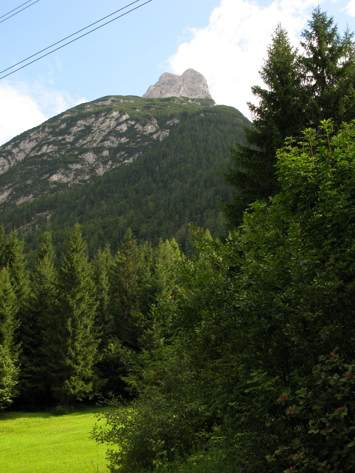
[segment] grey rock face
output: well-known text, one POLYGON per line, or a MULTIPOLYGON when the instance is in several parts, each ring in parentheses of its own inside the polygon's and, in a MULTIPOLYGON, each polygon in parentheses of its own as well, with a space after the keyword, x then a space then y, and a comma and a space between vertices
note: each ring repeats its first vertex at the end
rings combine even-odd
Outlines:
POLYGON ((209 90, 207 81, 203 75, 192 69, 187 69, 181 76, 169 73, 163 73, 156 84, 149 87, 147 91, 143 96, 145 98, 163 98, 177 96, 175 97, 203 98, 212 99, 209 90))

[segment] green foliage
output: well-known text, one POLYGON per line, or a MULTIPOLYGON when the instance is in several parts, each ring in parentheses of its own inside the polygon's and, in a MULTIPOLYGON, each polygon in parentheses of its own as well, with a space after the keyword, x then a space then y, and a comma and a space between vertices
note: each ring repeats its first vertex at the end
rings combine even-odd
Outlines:
POLYGON ((346 444, 351 449, 352 416, 344 428, 338 424, 332 437, 311 438, 308 433, 310 420, 318 429, 325 419, 331 426, 335 410, 352 401, 352 361, 339 366, 338 375, 343 390, 336 386, 327 392, 328 381, 318 386, 314 380, 324 369, 316 365, 319 358, 337 346, 347 359, 352 359, 354 346, 353 235, 352 217, 354 206, 354 141, 355 123, 345 125, 334 135, 332 122, 324 121, 316 135, 308 128, 299 144, 291 141, 278 153, 280 193, 268 203, 257 201, 245 215, 243 225, 225 241, 213 241, 209 233, 196 230, 197 256, 178 258, 174 271, 177 275, 172 288, 162 292, 151 312, 155 325, 147 328, 142 340, 149 341, 130 368, 126 381, 139 396, 128 416, 113 413, 107 420, 107 428, 94 434, 98 440, 122 445, 120 451, 110 451, 111 472, 118 467, 127 472, 182 467, 196 451, 214 452, 218 459, 218 469, 228 471, 233 464, 245 473, 268 470, 277 472, 301 464, 292 463, 286 455, 308 452, 310 460, 302 471, 322 471, 324 461, 337 462, 336 470, 352 471, 353 461, 350 450, 340 447, 346 433, 349 437, 346 444), (300 441, 296 449, 293 442, 296 438, 300 441), (285 411, 286 396, 289 402, 285 411))
POLYGON ((21 365, 19 389, 21 394, 17 402, 28 408, 47 405, 52 399, 50 391, 51 369, 53 361, 51 358, 52 354, 53 334, 57 329, 53 326, 58 308, 58 275, 54 264, 55 258, 51 234, 46 232, 43 236, 43 241, 37 250, 36 263, 35 267, 31 274, 30 285, 31 290, 26 309, 26 320, 21 329, 21 365))
POLYGON ((18 382, 19 367, 18 366, 18 348, 14 342, 14 333, 16 326, 16 315, 17 311, 16 296, 10 280, 9 272, 7 268, 0 268, 0 410, 4 409, 13 402, 13 399, 17 392, 16 386, 18 382))
POLYGON ((304 31, 302 35, 304 39, 301 43, 304 52, 302 56, 290 44, 285 30, 278 26, 272 39, 272 43, 268 50, 268 55, 260 74, 267 88, 256 86, 252 87, 253 94, 260 100, 258 105, 248 104, 254 116, 253 126, 250 130, 246 130, 247 146, 238 145, 230 151, 232 166, 226 174, 227 181, 236 188, 236 194, 229 203, 225 203, 225 212, 231 224, 236 227, 241 223, 243 213, 249 204, 258 199, 267 200, 269 196, 275 195, 279 189, 275 166, 277 161, 276 152, 287 137, 292 137, 296 140, 300 139, 302 130, 306 127, 311 127, 316 130, 321 120, 331 118, 337 128, 345 121, 349 121, 355 118, 355 97, 354 93, 355 73, 355 61, 353 35, 348 29, 341 38, 332 19, 318 7, 314 11, 309 22, 309 29, 304 31))
POLYGON ((80 227, 76 224, 68 241, 60 264, 59 273, 59 306, 52 332, 52 352, 51 363, 52 389, 55 397, 61 404, 66 405, 72 401, 87 398, 93 392, 93 366, 96 360, 96 353, 98 342, 94 324, 96 307, 95 292, 92 277, 92 271, 87 259, 86 246, 81 234, 80 227))
MULTIPOLYGON (((175 237, 184 251, 188 245, 187 227, 191 223, 210 228, 213 235, 226 233, 224 219, 219 208, 219 201, 228 197, 230 188, 220 173, 228 162, 228 146, 244 139, 243 127, 250 124, 235 108, 222 106, 202 108, 195 106, 196 112, 177 117, 182 121, 170 129, 170 135, 155 148, 147 150, 129 165, 120 166, 82 186, 73 186, 66 191, 21 205, 1 215, 1 220, 8 230, 15 227, 23 230, 26 243, 26 253, 37 248, 41 240, 43 231, 51 229, 53 242, 59 254, 63 249, 63 242, 68 238, 71 226, 79 222, 89 246, 89 253, 92 258, 98 249, 109 243, 114 254, 118 249, 119 244, 129 227, 138 242, 149 241, 156 247, 160 239, 166 240, 175 237)), ((161 120, 176 119, 171 101, 161 101, 161 120)))
POLYGON ((252 92, 260 100, 258 105, 248 104, 253 116, 253 127, 245 130, 247 142, 246 146, 239 144, 230 150, 233 167, 229 169, 226 175, 227 182, 236 187, 237 191, 230 203, 225 204, 226 215, 231 223, 235 226, 241 222, 243 212, 250 203, 258 199, 265 199, 277 191, 278 185, 274 167, 276 163, 276 150, 282 146, 286 136, 298 136, 300 130, 305 127, 307 120, 304 110, 308 98, 302 86, 302 77, 300 73, 300 62, 297 51, 291 45, 286 31, 279 25, 276 29, 268 50, 267 58, 260 72, 261 77, 268 88, 257 86, 252 87, 252 92))
POLYGON ((355 361, 346 362, 338 353, 333 352, 332 354, 320 357, 319 362, 313 369, 311 377, 300 381, 293 392, 289 390, 280 396, 278 401, 282 408, 285 421, 291 426, 292 434, 273 454, 266 457, 272 467, 270 471, 280 471, 280 466, 288 473, 293 471, 304 472, 327 472, 331 471, 352 472, 355 467, 355 422, 354 415, 355 409, 354 400, 355 384, 353 376, 355 361))
POLYGON ((99 442, 107 442, 112 445, 119 445, 119 448, 109 449, 107 453, 110 471, 114 471, 118 468, 125 473, 149 471, 163 466, 175 459, 185 457, 200 439, 206 415, 202 408, 201 400, 194 388, 194 378, 197 374, 191 367, 189 361, 181 350, 179 354, 176 350, 162 349, 158 361, 157 354, 153 363, 144 371, 142 380, 140 385, 144 387, 139 400, 132 403, 128 409, 121 409, 105 414, 106 427, 94 429, 93 436, 99 442), (159 372, 154 371, 153 364, 159 368, 159 372))
POLYGON ((333 18, 329 18, 326 13, 321 11, 319 5, 313 12, 307 28, 302 34, 305 41, 301 41, 301 45, 304 49, 305 53, 301 60, 303 74, 305 78, 305 85, 310 97, 307 113, 310 123, 317 124, 322 120, 331 118, 338 127, 344 121, 349 121, 355 118, 355 97, 354 93, 355 79, 355 58, 354 43, 352 42, 353 34, 348 28, 341 37, 333 18))

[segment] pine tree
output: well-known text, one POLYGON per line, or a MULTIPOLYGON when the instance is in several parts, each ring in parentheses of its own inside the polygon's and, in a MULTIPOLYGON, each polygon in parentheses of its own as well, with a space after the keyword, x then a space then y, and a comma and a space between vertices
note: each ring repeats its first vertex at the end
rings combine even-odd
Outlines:
POLYGON ((55 256, 50 233, 46 232, 43 236, 43 241, 37 250, 36 265, 33 271, 30 285, 31 289, 27 312, 26 323, 22 330, 22 366, 20 380, 21 401, 27 406, 45 405, 50 399, 51 362, 52 350, 52 335, 55 330, 53 326, 58 308, 57 272, 54 265, 55 256))
POLYGON ((243 212, 251 202, 260 199, 264 200, 278 192, 275 166, 277 149, 282 148, 285 139, 291 136, 295 139, 299 139, 302 130, 306 127, 318 128, 321 120, 331 118, 336 126, 355 118, 355 48, 352 40, 353 34, 348 29, 341 38, 333 20, 317 7, 314 11, 307 30, 302 33, 304 40, 301 44, 305 52, 302 57, 291 47, 285 30, 278 26, 273 37, 271 45, 268 49, 268 56, 260 74, 267 88, 252 87, 252 91, 259 100, 259 105, 248 104, 254 119, 252 128, 245 130, 248 146, 237 145, 236 149, 230 150, 233 168, 228 170, 225 176, 228 183, 235 187, 235 193, 230 203, 224 203, 224 211, 231 224, 235 226, 239 225, 242 219, 243 212))
POLYGON ((355 49, 352 40, 353 34, 347 29, 342 37, 339 33, 333 19, 329 17, 317 7, 313 12, 312 17, 308 23, 309 28, 302 33, 303 40, 301 44, 305 51, 305 55, 301 58, 305 83, 310 99, 307 114, 311 125, 318 127, 321 120, 332 118, 333 123, 339 126, 344 121, 349 121, 355 118, 355 95, 354 91, 355 81, 355 49))
POLYGON ((225 175, 227 182, 236 188, 236 193, 233 197, 231 203, 225 203, 224 209, 228 219, 234 225, 239 225, 243 212, 249 204, 257 199, 265 199, 276 192, 278 188, 275 172, 276 156, 276 150, 282 146, 286 137, 298 135, 300 131, 304 126, 306 118, 304 114, 307 98, 302 85, 302 78, 298 53, 291 45, 286 31, 279 25, 276 29, 269 48, 267 58, 259 74, 267 87, 253 86, 251 91, 259 100, 259 105, 248 104, 249 108, 253 115, 253 128, 245 128, 247 147, 238 143, 236 148, 230 150, 233 168, 229 169, 225 175))
POLYGON ((4 409, 13 402, 13 398, 17 393, 16 385, 17 385, 19 369, 18 364, 18 347, 14 342, 14 333, 16 326, 16 314, 17 310, 16 295, 11 283, 9 271, 7 268, 0 268, 0 410, 4 409))
POLYGON ((110 247, 106 246, 103 250, 98 250, 92 264, 93 266, 93 275, 96 291, 96 297, 98 305, 96 313, 96 322, 97 330, 100 334, 100 350, 107 347, 109 341, 114 329, 113 326, 113 318, 110 310, 109 303, 110 286, 109 279, 110 272, 114 262, 112 256, 110 247))
POLYGON ((3 225, 0 225, 0 268, 4 266, 5 264, 5 234, 3 225))
POLYGON ((53 379, 52 388, 55 397, 63 406, 75 400, 81 400, 92 394, 94 377, 93 367, 96 360, 98 340, 95 328, 95 318, 97 303, 95 299, 95 289, 92 277, 92 269, 88 261, 86 244, 81 234, 80 226, 76 224, 66 245, 66 249, 61 261, 59 271, 59 292, 58 297, 59 307, 54 326, 55 331, 52 338, 53 349, 52 368, 53 379))
POLYGON ((9 269, 11 281, 16 294, 17 304, 19 309, 22 310, 26 305, 29 293, 29 276, 26 267, 26 263, 23 250, 24 248, 24 241, 19 239, 15 231, 13 231, 6 237, 5 242, 2 265, 8 267, 9 269))
POLYGON ((142 278, 142 255, 141 250, 133 236, 132 232, 129 228, 120 244, 119 250, 115 256, 114 263, 111 270, 110 279, 110 308, 113 318, 115 336, 127 346, 137 349, 137 318, 140 307, 140 293, 142 288, 140 283, 142 278))

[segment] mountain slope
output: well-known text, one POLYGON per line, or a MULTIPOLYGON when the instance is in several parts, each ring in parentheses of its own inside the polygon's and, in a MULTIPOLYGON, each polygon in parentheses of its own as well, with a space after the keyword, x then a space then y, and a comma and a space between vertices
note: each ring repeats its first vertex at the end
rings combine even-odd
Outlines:
MULTIPOLYGON (((138 99, 142 107, 150 107, 145 115, 146 126, 151 124, 153 119, 157 121, 160 133, 169 130, 164 139, 155 140, 150 135, 134 134, 132 130, 137 130, 136 125, 130 129, 130 143, 136 143, 137 137, 148 143, 137 158, 123 165, 119 165, 99 177, 94 169, 84 185, 75 184, 75 180, 63 184, 59 193, 57 188, 52 189, 49 178, 41 178, 44 174, 48 175, 48 166, 61 166, 61 173, 69 172, 62 160, 53 158, 40 157, 32 172, 47 185, 44 191, 38 188, 38 198, 21 205, 11 206, 11 200, 6 201, 9 210, 0 213, 0 223, 5 224, 7 231, 15 227, 24 233, 28 252, 36 246, 42 232, 50 227, 54 234, 54 242, 59 249, 70 226, 77 222, 81 224, 92 252, 106 241, 115 248, 129 226, 139 240, 148 240, 154 243, 160 238, 177 237, 182 245, 186 244, 187 225, 191 223, 208 227, 215 233, 226 231, 218 203, 221 198, 227 198, 230 189, 221 174, 228 161, 228 147, 238 141, 242 143, 244 137, 243 128, 250 123, 241 113, 232 107, 216 106, 210 101, 203 101, 205 106, 178 99, 138 99)), ((32 163, 30 157, 15 165, 1 176, 4 181, 7 176, 12 177, 13 195, 18 191, 17 198, 21 198, 20 192, 23 175, 17 174, 18 168, 24 174, 30 171, 30 167, 25 168, 28 162, 32 163)), ((111 156, 118 155, 124 149, 120 145, 110 150, 111 156)), ((135 120, 142 128, 144 122, 141 116, 135 115, 135 120)), ((130 152, 136 154, 138 146, 132 146, 130 152)), ((74 149, 79 155, 84 152, 82 148, 74 149)), ((93 152, 99 154, 97 146, 93 152)))
POLYGON ((170 98, 163 100, 149 100, 138 97, 125 97, 113 96, 99 99, 90 103, 82 104, 51 119, 39 126, 22 134, 0 148, 0 211, 33 199, 65 189, 74 184, 84 183, 113 169, 122 164, 130 163, 147 150, 158 146, 170 134, 171 130, 188 116, 214 104, 212 100, 196 99, 170 98))

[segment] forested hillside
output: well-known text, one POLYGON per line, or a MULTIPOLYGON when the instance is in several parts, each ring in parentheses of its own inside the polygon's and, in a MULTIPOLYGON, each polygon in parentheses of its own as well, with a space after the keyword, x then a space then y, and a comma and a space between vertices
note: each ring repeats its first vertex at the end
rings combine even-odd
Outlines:
POLYGON ((1 214, 0 219, 6 230, 17 229, 24 234, 27 252, 37 247, 44 230, 52 230, 54 242, 59 249, 73 224, 81 223, 83 232, 88 241, 91 255, 107 241, 115 249, 129 227, 139 241, 147 240, 154 244, 163 239, 175 237, 186 248, 187 227, 190 223, 209 228, 213 234, 226 234, 225 222, 219 205, 220 199, 227 199, 232 189, 224 180, 222 172, 228 165, 228 147, 244 141, 244 126, 250 125, 246 118, 232 107, 217 106, 207 108, 202 112, 186 114, 162 143, 145 152, 131 164, 121 166, 82 186, 75 186, 66 191, 43 197, 22 205, 1 214))

